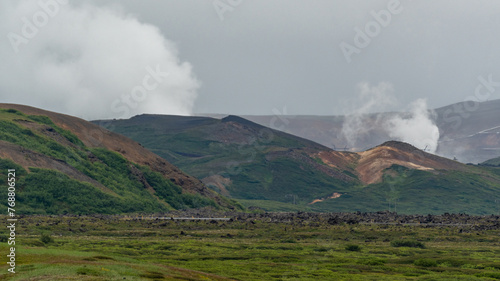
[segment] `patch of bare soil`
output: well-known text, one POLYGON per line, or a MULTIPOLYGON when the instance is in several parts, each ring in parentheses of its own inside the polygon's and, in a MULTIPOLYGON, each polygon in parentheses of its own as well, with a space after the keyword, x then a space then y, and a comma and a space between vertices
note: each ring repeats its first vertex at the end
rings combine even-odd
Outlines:
POLYGON ((230 178, 226 178, 220 175, 211 175, 213 176, 206 177, 202 179, 203 183, 208 186, 212 185, 216 187, 219 191, 219 193, 225 196, 229 196, 230 194, 226 187, 231 186, 232 182, 230 178))
POLYGON ((316 199, 311 202, 307 204, 311 205, 319 202, 322 202, 329 199, 334 199, 338 198, 342 196, 342 194, 340 193, 334 192, 336 193, 334 193, 330 196, 325 198, 317 199, 316 199))
POLYGON ((367 151, 359 152, 360 158, 357 164, 356 169, 362 181, 367 184, 377 183, 381 181, 385 170, 393 165, 398 165, 413 169, 428 171, 441 170, 465 170, 465 165, 451 160, 427 153, 412 146, 406 143, 398 142, 388 142, 367 151))

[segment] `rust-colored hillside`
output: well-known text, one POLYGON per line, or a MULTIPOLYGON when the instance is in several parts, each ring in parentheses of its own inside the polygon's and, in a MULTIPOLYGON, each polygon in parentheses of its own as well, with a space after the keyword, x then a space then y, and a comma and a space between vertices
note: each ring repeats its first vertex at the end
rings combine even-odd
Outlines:
POLYGON ((461 171, 466 170, 466 165, 460 163, 452 160, 434 155, 420 150, 409 144, 396 141, 389 141, 365 151, 355 153, 338 151, 323 151, 316 154, 325 164, 334 167, 340 167, 345 170, 349 167, 355 167, 354 169, 358 175, 359 179, 365 184, 371 184, 381 182, 385 170, 394 165, 402 166, 411 169, 426 171, 449 170, 456 170, 461 171))
MULTIPOLYGON (((129 161, 141 165, 147 166, 152 170, 161 173, 163 176, 182 188, 185 192, 196 193, 214 200, 221 205, 229 205, 219 195, 205 186, 202 182, 195 178, 184 173, 180 169, 153 153, 143 147, 138 143, 124 136, 114 133, 80 118, 48 111, 28 106, 15 104, 0 104, 0 108, 5 109, 15 109, 27 115, 37 115, 46 116, 52 120, 57 126, 69 131, 75 135, 89 148, 105 148, 119 153, 129 161)), ((65 163, 40 154, 30 152, 28 154, 20 148, 6 142, 0 142, 1 151, 0 158, 6 158, 18 163, 25 167, 35 167, 54 168, 78 180, 88 182, 96 186, 105 189, 102 185, 80 173, 65 163)), ((60 142, 67 142, 65 139, 58 139, 56 134, 50 135, 50 131, 44 130, 43 126, 37 125, 40 128, 32 128, 60 142)), ((22 124, 27 127, 34 126, 29 124, 22 124)), ((64 145, 69 145, 66 143, 61 143, 64 145)))

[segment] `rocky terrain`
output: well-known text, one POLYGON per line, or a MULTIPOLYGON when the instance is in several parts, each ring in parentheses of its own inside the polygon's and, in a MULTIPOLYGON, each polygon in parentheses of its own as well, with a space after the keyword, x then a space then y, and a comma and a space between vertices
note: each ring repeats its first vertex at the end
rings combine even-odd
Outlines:
POLYGON ((172 218, 185 218, 195 220, 199 217, 210 222, 210 218, 225 218, 231 221, 247 222, 251 223, 257 221, 269 223, 277 223, 305 225, 316 225, 327 224, 331 225, 350 224, 415 225, 425 227, 444 227, 451 226, 463 228, 465 230, 491 230, 500 229, 500 215, 493 215, 477 216, 465 214, 454 214, 446 213, 439 215, 408 215, 385 211, 373 212, 333 213, 301 212, 266 212, 262 210, 255 210, 252 212, 224 212, 202 207, 202 209, 179 211, 143 216, 124 217, 108 216, 94 216, 92 217, 107 219, 115 218, 119 219, 142 220, 152 220, 156 221, 169 220, 172 218))

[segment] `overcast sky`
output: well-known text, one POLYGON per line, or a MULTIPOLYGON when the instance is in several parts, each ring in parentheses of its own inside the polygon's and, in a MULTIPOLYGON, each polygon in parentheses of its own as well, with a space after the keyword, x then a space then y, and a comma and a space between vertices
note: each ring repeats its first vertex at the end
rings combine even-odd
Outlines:
POLYGON ((481 84, 478 77, 495 81, 481 89, 480 99, 500 99, 500 66, 500 1, 424 1, 242 0, 96 1, 70 1, 42 0, 44 7, 34 1, 3 1, 0 5, 0 30, 3 34, 0 44, 0 95, 2 102, 22 103, 79 116, 87 119, 127 117, 145 112, 171 114, 220 113, 273 115, 279 112, 290 114, 335 115, 349 113, 353 104, 359 103, 360 85, 390 84, 396 101, 383 110, 400 110, 419 98, 427 99, 430 109, 461 101, 475 95, 475 89, 481 84), (36 31, 30 30, 29 24, 34 24, 36 31))

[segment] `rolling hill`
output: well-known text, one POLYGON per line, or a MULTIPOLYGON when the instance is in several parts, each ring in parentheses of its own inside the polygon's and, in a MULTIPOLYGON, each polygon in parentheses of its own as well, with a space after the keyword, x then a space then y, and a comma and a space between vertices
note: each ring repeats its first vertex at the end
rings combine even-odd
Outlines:
POLYGON ((404 213, 442 213, 447 212, 479 214, 497 213, 496 201, 500 183, 500 170, 492 167, 482 167, 464 164, 428 153, 405 143, 390 141, 361 152, 337 151, 305 139, 263 126, 237 116, 230 116, 223 118, 170 116, 160 115, 140 115, 127 120, 107 120, 94 122, 133 139, 188 173, 197 177, 214 190, 226 196, 236 199, 245 205, 280 211, 299 210, 340 212, 394 210, 404 213))
MULTIPOLYGON (((16 211, 20 214, 90 214, 95 213, 114 214, 119 213, 158 212, 179 209, 211 206, 217 208, 238 208, 237 204, 226 199, 209 189, 197 179, 186 174, 176 167, 126 137, 105 130, 89 122, 73 117, 22 105, 8 104, 0 104, 0 166, 2 170, 16 169, 17 197, 16 211)), ((6 174, 2 172, 2 181, 6 183, 6 174)), ((8 202, 4 193, 2 202, 8 202)))
POLYGON ((485 166, 487 166, 500 167, 500 157, 498 157, 496 158, 490 159, 481 163, 480 164, 480 165, 485 166))
POLYGON ((264 127, 239 117, 229 116, 220 120, 212 118, 152 115, 142 115, 126 120, 118 120, 108 123, 109 127, 116 132, 129 136, 168 161, 180 167, 188 173, 201 179, 205 183, 223 195, 246 199, 283 201, 308 200, 327 194, 330 190, 343 189, 359 183, 355 175, 349 175, 350 168, 346 167, 349 171, 345 172, 340 169, 323 165, 316 159, 309 156, 311 153, 330 149, 313 142, 264 127))

